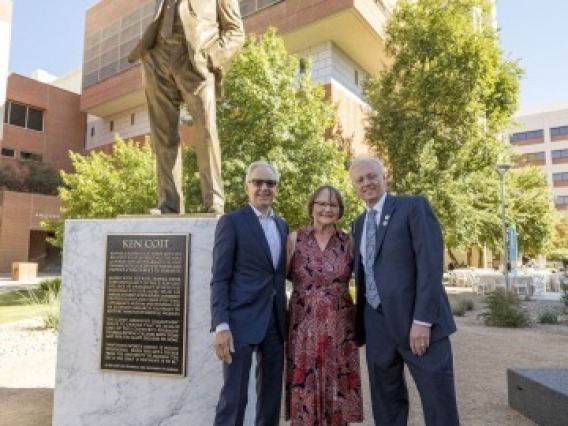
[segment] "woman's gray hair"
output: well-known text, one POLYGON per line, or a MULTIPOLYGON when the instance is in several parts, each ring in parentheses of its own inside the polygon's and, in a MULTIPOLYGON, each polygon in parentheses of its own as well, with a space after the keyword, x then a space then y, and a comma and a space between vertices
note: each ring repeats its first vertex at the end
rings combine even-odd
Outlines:
POLYGON ((279 174, 275 167, 269 163, 265 161, 255 161, 249 165, 245 178, 245 183, 249 182, 250 177, 254 170, 260 167, 264 167, 270 169, 273 174, 274 174, 275 178, 276 181, 279 182, 279 174))
POLYGON ((382 175, 384 170, 383 167, 382 163, 379 158, 373 157, 359 157, 352 160, 349 170, 349 173, 356 165, 361 164, 372 164, 377 170, 378 174, 382 175))

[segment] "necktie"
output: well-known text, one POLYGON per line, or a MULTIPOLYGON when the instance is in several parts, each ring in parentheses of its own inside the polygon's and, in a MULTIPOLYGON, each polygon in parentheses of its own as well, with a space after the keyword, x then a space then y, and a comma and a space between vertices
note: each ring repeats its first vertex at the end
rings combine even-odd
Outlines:
POLYGON ((171 36, 173 32, 173 27, 175 14, 176 4, 177 2, 174 0, 165 0, 164 6, 163 4, 164 9, 162 13, 162 22, 160 28, 160 35, 165 39, 171 36))
POLYGON ((377 211, 371 208, 367 215, 365 236, 366 240, 365 269, 366 295, 368 303, 375 309, 379 306, 380 300, 374 274, 373 268, 376 252, 376 223, 375 219, 377 211))

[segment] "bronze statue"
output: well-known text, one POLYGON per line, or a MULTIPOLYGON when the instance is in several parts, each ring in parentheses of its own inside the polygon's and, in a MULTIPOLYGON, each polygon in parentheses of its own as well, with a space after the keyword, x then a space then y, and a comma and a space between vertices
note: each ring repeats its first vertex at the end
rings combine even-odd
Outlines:
POLYGON ((179 131, 180 104, 185 103, 193 119, 195 128, 195 143, 203 203, 208 213, 224 213, 224 193, 221 175, 221 156, 216 123, 216 99, 221 96, 222 70, 244 44, 244 31, 237 0, 160 0, 155 16, 128 58, 131 63, 139 59, 142 63, 153 147, 156 157, 157 165, 159 212, 164 213, 184 213, 182 186, 182 154, 179 131))

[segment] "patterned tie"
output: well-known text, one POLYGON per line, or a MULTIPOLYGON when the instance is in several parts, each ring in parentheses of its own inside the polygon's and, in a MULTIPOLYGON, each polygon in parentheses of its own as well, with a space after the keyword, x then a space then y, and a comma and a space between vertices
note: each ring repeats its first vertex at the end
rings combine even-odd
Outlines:
POLYGON ((365 239, 366 238, 365 274, 366 288, 366 297, 369 304, 375 309, 379 306, 380 300, 375 279, 373 267, 376 253, 376 223, 375 219, 377 211, 373 209, 370 209, 367 215, 365 239))
POLYGON ((165 0, 163 7, 164 9, 162 13, 162 22, 160 28, 160 35, 165 39, 171 36, 173 32, 173 27, 175 15, 175 11, 177 2, 176 0, 165 0))

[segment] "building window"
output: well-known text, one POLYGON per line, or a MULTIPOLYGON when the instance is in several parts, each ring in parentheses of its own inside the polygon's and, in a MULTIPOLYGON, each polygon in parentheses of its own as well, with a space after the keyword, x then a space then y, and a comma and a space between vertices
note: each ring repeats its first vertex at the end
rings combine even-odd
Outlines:
POLYGON ((554 186, 568 186, 568 172, 563 172, 559 173, 553 173, 552 177, 554 186))
POLYGON ((114 121, 112 120, 111 119, 109 127, 111 132, 115 131, 114 130, 114 121))
POLYGON ((43 111, 33 107, 20 104, 14 102, 8 101, 6 105, 4 121, 9 124, 12 125, 38 131, 43 131, 43 111))
POLYGON ((523 155, 523 161, 526 162, 541 162, 545 161, 545 152, 538 152, 534 153, 527 153, 523 155))
POLYGON ((38 154, 27 152, 22 152, 24 151, 20 152, 20 156, 22 160, 31 161, 42 162, 42 156, 38 154))
POLYGON ((563 149, 561 150, 552 150, 551 155, 552 153, 552 159, 555 160, 565 159, 568 160, 568 149, 563 149))
POLYGON ((561 127, 551 128, 550 131, 550 135, 553 136, 568 135, 568 126, 563 126, 561 127))
POLYGON ((299 74, 301 75, 305 74, 305 73, 307 69, 307 60, 304 58, 300 58, 299 61, 299 74))
POLYGON ((14 149, 4 148, 2 148, 1 153, 2 157, 7 157, 12 158, 15 156, 15 152, 14 149))
POLYGON ((555 200, 555 204, 557 205, 568 206, 568 196, 557 196, 555 200))
POLYGON ((131 114, 131 121, 130 119, 131 125, 133 125, 135 124, 135 114, 133 114, 135 113, 131 114))
POLYGON ((91 137, 94 137, 95 135, 95 127, 93 127, 95 126, 91 127, 90 134, 91 137))
POLYGON ((523 132, 515 133, 514 134, 510 136, 510 142, 513 143, 520 142, 528 140, 541 139, 543 139, 544 135, 544 131, 542 129, 540 130, 523 132))

